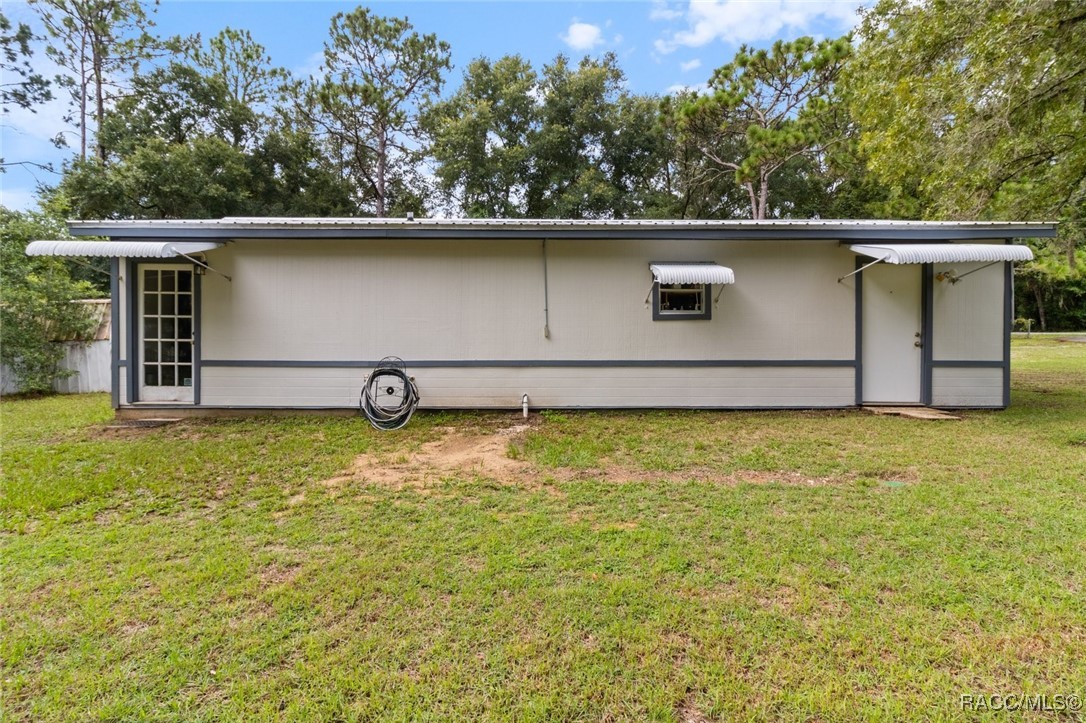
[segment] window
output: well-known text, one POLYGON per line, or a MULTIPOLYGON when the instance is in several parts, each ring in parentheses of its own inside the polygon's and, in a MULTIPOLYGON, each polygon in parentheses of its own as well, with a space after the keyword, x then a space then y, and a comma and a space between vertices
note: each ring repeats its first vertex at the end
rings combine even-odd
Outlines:
POLYGON ((710 320, 711 316, 712 285, 693 283, 668 283, 654 282, 652 295, 653 299, 653 320, 710 320))
POLYGON ((732 269, 712 262, 650 262, 649 268, 653 281, 650 294, 646 298, 646 304, 651 296, 653 308, 653 320, 710 320, 714 301, 712 293, 713 285, 719 285, 722 291, 724 285, 735 283, 735 275, 732 269))

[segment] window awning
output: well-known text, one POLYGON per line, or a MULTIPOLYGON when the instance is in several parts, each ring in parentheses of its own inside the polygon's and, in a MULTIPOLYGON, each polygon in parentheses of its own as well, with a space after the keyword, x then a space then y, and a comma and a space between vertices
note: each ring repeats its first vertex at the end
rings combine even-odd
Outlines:
POLYGON ((36 240, 27 245, 26 252, 28 256, 158 258, 169 258, 205 252, 221 247, 223 243, 213 242, 115 241, 78 241, 56 240, 36 240))
POLYGON ((999 244, 905 244, 851 245, 849 249, 855 253, 873 258, 886 263, 897 264, 1024 261, 1033 260, 1033 253, 1027 246, 999 244))
POLYGON ((656 282, 663 284, 735 284, 734 271, 730 268, 711 263, 688 263, 686 264, 650 264, 650 269, 656 282))

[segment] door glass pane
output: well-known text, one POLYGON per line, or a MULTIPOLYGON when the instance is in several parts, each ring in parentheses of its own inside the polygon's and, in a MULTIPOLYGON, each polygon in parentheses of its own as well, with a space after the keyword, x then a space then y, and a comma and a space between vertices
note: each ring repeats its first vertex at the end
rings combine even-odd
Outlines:
POLYGON ((177 345, 177 357, 179 362, 192 362, 192 344, 186 341, 180 341, 177 345))
POLYGON ((180 294, 177 299, 177 311, 178 315, 189 316, 192 314, 192 296, 189 294, 180 294))
POLYGON ((188 292, 192 290, 192 271, 177 271, 177 291, 188 292))
POLYGON ((158 362, 158 342, 152 341, 144 342, 144 362, 158 362))
POLYGON ((161 386, 175 386, 176 382, 175 367, 172 365, 165 365, 161 367, 161 386))
POLYGON ((158 386, 158 365, 148 364, 144 366, 144 384, 147 386, 158 386))
POLYGON ((156 291, 158 288, 158 270, 144 270, 144 291, 156 291))
POLYGON ((144 339, 158 339, 158 318, 144 318, 144 339))
POLYGON ((160 313, 163 315, 173 315, 176 313, 175 302, 176 297, 171 294, 163 294, 161 297, 160 313))
POLYGON ((177 339, 190 340, 193 336, 193 323, 191 318, 178 318, 178 328, 177 339))
POLYGON ((161 322, 160 331, 162 339, 175 339, 176 337, 175 332, 176 326, 174 318, 165 317, 160 320, 161 322))
POLYGON ((171 362, 175 361, 176 357, 175 351, 176 347, 175 343, 171 342, 162 342, 162 362, 171 362))
POLYGON ((158 295, 154 293, 144 293, 144 313, 150 315, 154 315, 158 314, 158 295))
POLYGON ((175 291, 175 281, 176 271, 161 271, 161 291, 175 291))
POLYGON ((192 386, 192 369, 191 365, 179 365, 178 370, 179 386, 192 386))

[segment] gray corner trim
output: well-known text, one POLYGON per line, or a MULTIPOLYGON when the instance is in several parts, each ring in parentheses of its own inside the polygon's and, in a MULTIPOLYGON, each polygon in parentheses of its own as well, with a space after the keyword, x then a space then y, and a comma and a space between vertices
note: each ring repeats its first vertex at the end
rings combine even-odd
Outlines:
POLYGON ((921 403, 929 406, 932 402, 932 387, 933 331, 934 315, 933 311, 934 299, 934 265, 930 263, 921 264, 921 377, 920 381, 921 403))
POLYGON ((1004 262, 1004 304, 1003 311, 1004 319, 1003 336, 1003 361, 1004 365, 1003 382, 1003 403, 1004 409, 1010 405, 1011 371, 1011 338, 1012 322, 1014 314, 1014 300, 1013 267, 1010 262, 1004 262))
POLYGON ((854 276, 855 280, 855 317, 854 321, 855 327, 855 362, 855 404, 860 406, 863 402, 863 368, 862 364, 863 324, 863 274, 862 269, 864 265, 864 260, 857 256, 855 264, 857 270, 854 276))
POLYGON ((120 388, 121 346, 122 340, 119 333, 120 328, 120 262, 119 258, 110 258, 110 266, 111 330, 110 334, 111 346, 111 404, 114 411, 120 407, 120 388))
POLYGON ((703 303, 705 308, 704 312, 664 313, 660 311, 659 282, 654 281, 652 287, 652 321, 709 321, 712 317, 712 284, 703 284, 703 303))
POLYGON ((128 300, 126 312, 128 334, 127 335, 128 350, 126 356, 129 361, 127 372, 127 404, 138 402, 139 378, 141 374, 140 363, 142 352, 138 344, 140 322, 138 297, 139 291, 138 264, 136 260, 129 258, 127 262, 127 294, 128 300))
MULTIPOLYGON (((408 367, 423 368, 520 368, 543 367, 576 368, 614 368, 657 367, 690 368, 735 367, 757 368, 762 367, 776 368, 791 367, 856 367, 856 362, 851 359, 817 360, 745 360, 739 359, 721 360, 426 360, 404 361, 408 367)), ((226 360, 204 359, 201 367, 272 368, 372 368, 378 364, 375 360, 226 360)))
POLYGON ((201 401, 201 362, 202 334, 202 273, 197 273, 198 269, 194 265, 193 272, 193 332, 194 336, 193 345, 193 376, 192 380, 193 386, 193 405, 199 405, 201 401))
POLYGON ((1007 366, 1005 362, 1000 360, 933 360, 930 365, 934 368, 1003 368, 1007 366))

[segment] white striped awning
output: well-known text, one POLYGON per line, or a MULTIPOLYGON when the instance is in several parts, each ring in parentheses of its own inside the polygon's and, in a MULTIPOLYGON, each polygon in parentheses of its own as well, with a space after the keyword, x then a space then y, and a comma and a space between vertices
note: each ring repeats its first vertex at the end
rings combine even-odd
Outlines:
POLYGON ((170 258, 209 251, 221 247, 223 243, 213 242, 145 241, 78 241, 56 240, 36 240, 28 244, 26 251, 27 256, 156 258, 170 258))
POLYGON ((735 284, 735 278, 733 269, 712 263, 662 264, 650 264, 650 269, 656 282, 663 284, 735 284))
POLYGON ((880 244, 876 245, 864 244, 850 246, 850 251, 892 264, 1023 261, 1033 260, 1034 255, 1028 247, 1021 245, 993 244, 946 244, 880 244))

